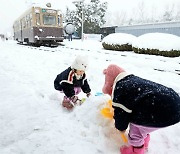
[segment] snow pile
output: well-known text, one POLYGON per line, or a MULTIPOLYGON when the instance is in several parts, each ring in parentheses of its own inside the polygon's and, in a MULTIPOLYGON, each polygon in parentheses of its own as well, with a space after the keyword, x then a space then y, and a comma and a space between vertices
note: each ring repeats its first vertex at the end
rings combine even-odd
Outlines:
POLYGON ((179 50, 180 50, 180 37, 170 34, 160 33, 148 33, 143 35, 142 35, 138 37, 133 41, 132 46, 137 48, 150 49, 159 49, 161 51, 179 50))
MULTIPOLYGON (((93 96, 89 98, 88 97, 84 104, 76 107, 71 115, 70 115, 73 120, 74 117, 76 122, 78 125, 76 126, 82 129, 77 129, 77 130, 81 131, 76 134, 78 135, 82 134, 81 135, 76 137, 77 139, 80 138, 86 138, 86 141, 90 141, 92 145, 96 144, 97 147, 96 151, 93 147, 89 147, 91 151, 91 153, 97 153, 101 152, 102 153, 106 153, 107 151, 106 145, 107 147, 108 145, 109 152, 113 152, 112 153, 117 151, 117 147, 119 147, 124 144, 120 135, 119 131, 115 129, 114 124, 114 120, 106 118, 105 118, 101 115, 100 111, 108 101, 111 98, 107 96, 93 96), (98 148, 99 150, 98 152, 97 150, 98 148), (94 151, 91 150, 94 149, 94 151)), ((82 139, 78 139, 80 140, 82 140, 82 139)))
POLYGON ((111 34, 110 34, 107 36, 103 38, 102 43, 105 43, 111 45, 122 45, 127 44, 131 45, 132 43, 136 38, 136 36, 130 34, 122 33, 113 33, 111 34))

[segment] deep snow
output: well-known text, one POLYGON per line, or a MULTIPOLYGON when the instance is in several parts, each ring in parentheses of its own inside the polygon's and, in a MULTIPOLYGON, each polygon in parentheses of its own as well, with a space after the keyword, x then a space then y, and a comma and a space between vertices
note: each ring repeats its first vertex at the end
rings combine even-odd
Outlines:
MULTIPOLYGON (((93 41, 89 41, 73 40, 72 42, 64 41, 65 46, 54 48, 43 47, 37 48, 19 45, 14 41, 0 41, 0 125, 0 154, 85 154, 118 154, 120 146, 124 144, 118 131, 114 128, 113 121, 105 118, 100 114, 100 110, 106 102, 110 99, 108 95, 95 96, 96 92, 101 92, 104 80, 102 72, 109 64, 116 64, 122 67, 128 72, 153 81, 158 82, 172 88, 180 94, 180 65, 180 57, 172 58, 149 55, 139 55, 132 52, 126 52, 110 51, 102 49, 101 42, 93 41), (87 72, 88 80, 92 90, 92 96, 81 106, 77 106, 71 113, 60 106, 63 95, 54 89, 53 82, 56 76, 63 70, 70 66, 75 57, 80 54, 87 55, 90 62, 89 69, 87 72)), ((152 133, 148 154, 177 154, 180 150, 180 123, 173 126, 162 129, 152 133)), ((84 98, 84 93, 79 96, 84 98)))

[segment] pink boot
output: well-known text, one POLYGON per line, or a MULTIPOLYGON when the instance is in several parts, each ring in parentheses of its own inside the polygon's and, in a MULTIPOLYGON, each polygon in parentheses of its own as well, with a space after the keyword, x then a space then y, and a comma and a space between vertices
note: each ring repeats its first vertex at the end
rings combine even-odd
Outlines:
POLYGON ((65 96, 64 95, 63 103, 62 101, 62 106, 68 109, 69 110, 70 110, 74 107, 73 104, 72 104, 70 99, 65 96))
POLYGON ((120 150, 121 154, 144 154, 145 149, 144 146, 144 145, 140 148, 139 148, 131 146, 126 147, 126 146, 120 148, 120 150))
POLYGON ((148 134, 146 138, 144 140, 144 145, 145 149, 148 149, 148 147, 150 139, 150 134, 148 134))

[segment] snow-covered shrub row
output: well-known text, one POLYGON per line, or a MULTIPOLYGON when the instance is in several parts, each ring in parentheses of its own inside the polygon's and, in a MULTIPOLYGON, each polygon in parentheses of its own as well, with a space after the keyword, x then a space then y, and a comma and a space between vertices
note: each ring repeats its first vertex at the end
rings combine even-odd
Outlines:
POLYGON ((132 45, 133 47, 133 51, 136 53, 144 54, 159 55, 169 57, 176 57, 180 56, 180 37, 171 34, 161 33, 148 33, 143 35, 142 35, 138 37, 137 38, 133 43, 132 45))
POLYGON ((159 55, 169 57, 176 57, 180 56, 180 37, 171 34, 163 33, 149 33, 136 37, 130 34, 120 33, 114 33, 105 37, 102 41, 102 46, 105 47, 103 48, 108 50, 127 51, 133 51, 136 53, 142 54, 159 55))
POLYGON ((133 41, 136 37, 130 34, 122 33, 112 33, 105 37, 104 38, 102 41, 102 45, 104 48, 105 49, 110 50, 125 51, 132 51, 132 43, 133 41))

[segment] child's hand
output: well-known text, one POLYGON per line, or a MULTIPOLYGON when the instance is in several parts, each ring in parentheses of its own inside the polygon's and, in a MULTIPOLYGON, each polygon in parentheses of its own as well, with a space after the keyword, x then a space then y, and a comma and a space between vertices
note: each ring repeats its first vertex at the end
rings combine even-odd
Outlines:
POLYGON ((88 97, 92 94, 90 92, 85 94, 87 95, 86 96, 88 97))
POLYGON ((124 131, 120 131, 121 133, 125 133, 126 131, 125 129, 124 131))

